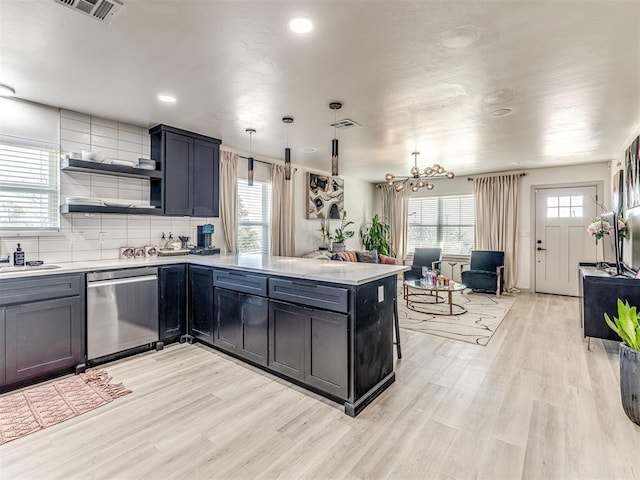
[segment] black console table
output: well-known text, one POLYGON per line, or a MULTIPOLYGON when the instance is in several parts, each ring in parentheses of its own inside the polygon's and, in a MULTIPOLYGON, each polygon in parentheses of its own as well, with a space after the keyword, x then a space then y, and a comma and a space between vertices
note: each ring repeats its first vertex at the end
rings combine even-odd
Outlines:
POLYGON ((579 264, 579 275, 581 298, 580 306, 583 335, 589 338, 597 338, 620 341, 618 336, 606 323, 604 317, 605 311, 612 318, 617 315, 617 298, 628 301, 631 305, 640 307, 640 280, 628 277, 612 275, 606 271, 595 268, 592 264, 579 264))

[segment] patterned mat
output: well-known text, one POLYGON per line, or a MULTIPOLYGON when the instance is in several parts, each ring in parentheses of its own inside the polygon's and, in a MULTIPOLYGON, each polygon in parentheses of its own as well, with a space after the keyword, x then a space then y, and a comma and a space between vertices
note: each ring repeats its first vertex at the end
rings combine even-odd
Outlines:
POLYGON ((103 370, 98 369, 88 373, 66 378, 15 393, 5 395, 0 397, 0 445, 23 436, 69 419, 109 403, 115 399, 132 392, 120 384, 110 384, 111 377, 103 370))
POLYGON ((492 294, 475 293, 470 290, 462 292, 454 292, 452 297, 454 313, 462 311, 462 307, 467 311, 458 315, 449 315, 449 303, 427 304, 415 302, 420 301, 433 300, 423 297, 409 296, 412 309, 408 307, 400 289, 398 296, 398 304, 400 328, 421 332, 470 343, 486 346, 508 312, 516 300, 515 296, 507 294, 497 297, 492 294), (438 312, 438 314, 430 313, 424 313, 421 311, 438 312))

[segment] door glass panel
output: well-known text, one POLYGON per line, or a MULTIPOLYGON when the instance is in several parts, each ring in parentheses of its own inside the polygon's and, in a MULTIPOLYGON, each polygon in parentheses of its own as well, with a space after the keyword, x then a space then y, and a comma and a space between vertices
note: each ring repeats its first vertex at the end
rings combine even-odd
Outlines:
POLYGON ((571 204, 571 197, 567 196, 562 196, 560 197, 559 198, 559 204, 561 207, 566 206, 570 206, 571 204))
POLYGON ((550 207, 557 207, 558 205, 558 197, 552 196, 551 196, 547 198, 547 206, 550 207))
POLYGON ((582 206, 583 204, 583 196, 571 196, 571 205, 574 206, 582 206))
POLYGON ((558 211, 557 207, 550 207, 548 208, 547 209, 547 218, 557 218, 558 216, 558 211))
POLYGON ((571 209, 568 205, 567 207, 559 207, 559 217, 570 217, 571 215, 571 209))
POLYGON ((583 213, 583 207, 579 206, 580 207, 572 207, 572 211, 573 215, 572 216, 577 218, 581 218, 584 216, 583 213))

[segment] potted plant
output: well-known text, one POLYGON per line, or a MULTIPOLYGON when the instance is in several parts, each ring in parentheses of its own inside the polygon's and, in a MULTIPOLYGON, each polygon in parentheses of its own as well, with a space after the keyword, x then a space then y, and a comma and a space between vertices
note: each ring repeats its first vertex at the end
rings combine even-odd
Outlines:
POLYGON ((335 229, 335 234, 330 238, 333 240, 332 247, 332 252, 342 252, 345 250, 345 246, 344 242, 349 238, 353 237, 355 232, 351 230, 347 230, 347 227, 355 223, 352 221, 347 221, 347 212, 343 210, 342 220, 339 228, 335 229))
POLYGON ((617 303, 618 309, 618 317, 612 320, 606 312, 604 315, 606 323, 618 334, 623 341, 620 345, 620 374, 621 398, 624 411, 635 424, 640 425, 640 326, 639 315, 636 307, 630 307, 629 303, 618 299, 617 303))
POLYGON ((390 235, 391 234, 390 227, 388 224, 382 222, 377 213, 375 214, 369 224, 363 226, 360 231, 360 235, 365 249, 370 251, 375 250, 380 254, 390 256, 394 256, 394 253, 392 252, 390 235))

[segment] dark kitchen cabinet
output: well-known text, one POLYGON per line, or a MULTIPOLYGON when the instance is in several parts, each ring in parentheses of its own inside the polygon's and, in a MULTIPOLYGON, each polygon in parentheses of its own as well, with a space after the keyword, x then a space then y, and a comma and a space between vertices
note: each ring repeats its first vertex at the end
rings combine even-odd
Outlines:
POLYGON ((158 125, 150 129, 151 141, 151 157, 160 160, 160 167, 163 173, 163 183, 151 184, 151 200, 154 205, 159 199, 165 215, 212 217, 219 217, 219 154, 220 140, 164 125, 158 125))
POLYGON ((215 322, 214 344, 222 349, 252 361, 258 364, 266 366, 268 362, 268 302, 268 298, 242 293, 221 288, 214 288, 215 322))
POLYGON ((344 399, 348 398, 348 349, 348 315, 271 300, 269 304, 270 319, 269 342, 269 366, 274 370, 338 398, 344 399))
POLYGON ((84 366, 85 356, 85 315, 84 274, 66 274, 49 276, 0 281, 0 364, 0 385, 4 384, 8 385, 27 382, 32 379, 70 371, 84 366))
POLYGON ((189 323, 189 334, 195 338, 211 345, 214 343, 214 309, 213 286, 213 268, 189 265, 188 272, 188 301, 189 323))
POLYGON ((158 268, 159 278, 159 339, 166 343, 172 342, 177 340, 186 333, 187 301, 187 267, 184 265, 163 266, 158 268))

